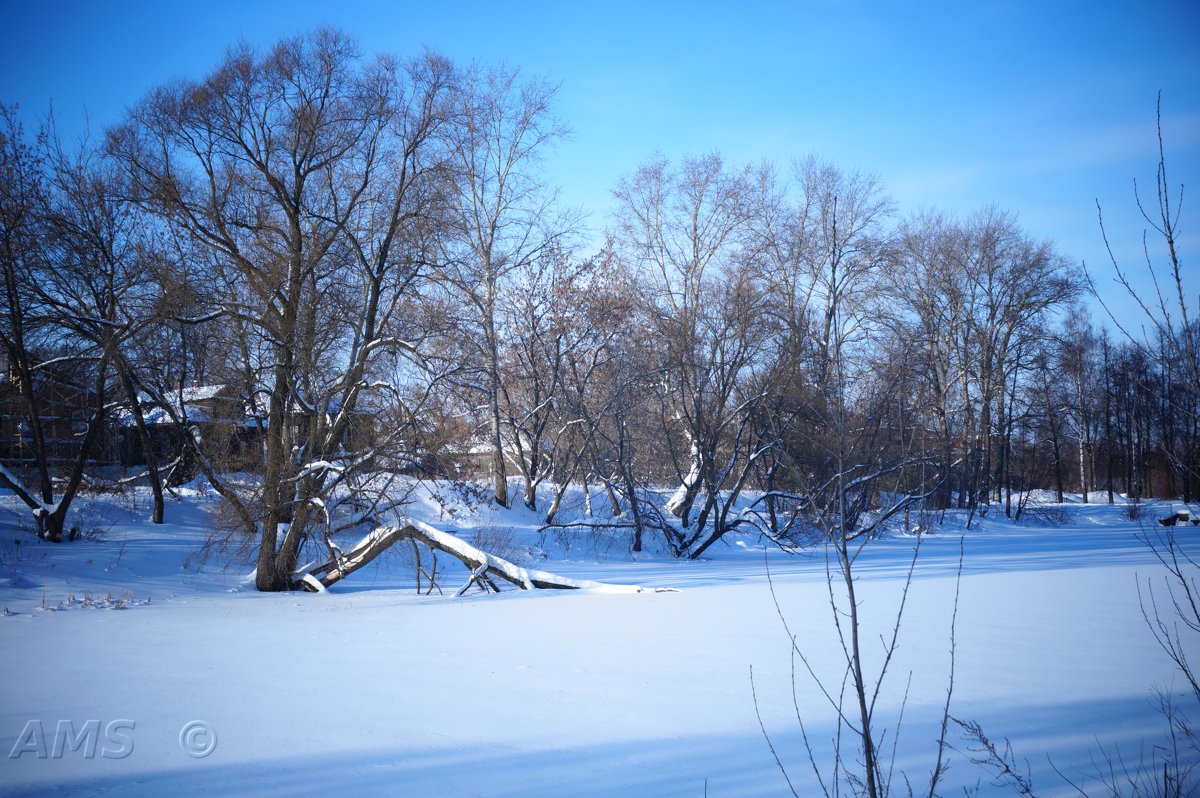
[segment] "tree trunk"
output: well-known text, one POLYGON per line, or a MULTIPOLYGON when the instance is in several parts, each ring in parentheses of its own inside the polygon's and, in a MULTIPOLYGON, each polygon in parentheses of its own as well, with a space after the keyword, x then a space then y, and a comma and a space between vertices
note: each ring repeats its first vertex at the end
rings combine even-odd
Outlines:
MULTIPOLYGON (((291 345, 294 340, 297 315, 296 301, 301 287, 300 263, 297 255, 290 268, 287 297, 291 300, 285 306, 281 321, 283 339, 274 346, 275 361, 272 389, 269 396, 266 438, 266 461, 264 470, 262 504, 264 509, 260 533, 260 546, 257 561, 256 586, 259 591, 276 592, 291 589, 291 573, 280 568, 277 549, 280 526, 290 520, 285 499, 286 480, 285 467, 290 452, 287 443, 288 427, 292 421, 288 406, 290 396, 289 383, 294 359, 291 345)), ((295 231, 297 241, 300 235, 295 231)))
POLYGON ((523 589, 567 589, 602 588, 624 592, 642 592, 642 588, 635 586, 621 586, 571 579, 547 572, 526 569, 476 548, 457 537, 419 521, 405 519, 399 526, 380 527, 367 534, 349 552, 310 571, 310 575, 318 579, 322 587, 328 587, 365 566, 396 542, 403 540, 416 540, 433 550, 444 552, 460 560, 473 574, 465 587, 480 576, 488 576, 502 579, 523 589))
POLYGON ((1064 500, 1064 471, 1061 453, 1061 442, 1057 430, 1057 425, 1052 415, 1050 420, 1051 426, 1051 434, 1052 446, 1054 457, 1054 466, 1056 486, 1056 492, 1057 502, 1061 504, 1064 500))
POLYGON ((153 442, 146 424, 142 406, 127 363, 119 358, 118 363, 121 382, 130 403, 130 409, 134 419, 135 425, 143 450, 147 468, 147 474, 153 497, 153 505, 151 523, 164 524, 164 499, 157 454, 153 442))
POLYGON ((671 514, 679 518, 684 529, 688 526, 690 512, 701 487, 704 464, 700 449, 699 442, 693 437, 690 452, 690 470, 667 503, 666 508, 671 514))
POLYGON ((85 468, 103 428, 106 411, 106 394, 105 389, 108 377, 108 369, 113 345, 112 340, 104 341, 101 355, 98 361, 94 389, 94 408, 76 458, 60 496, 52 512, 45 514, 44 527, 47 537, 54 542, 61 542, 67 512, 77 493, 83 479, 85 468))
POLYGON ((1085 443, 1082 437, 1079 442, 1079 462, 1082 500, 1084 504, 1088 504, 1088 486, 1085 443))
POLYGON ((493 495, 497 504, 506 509, 509 505, 506 466, 502 436, 502 421, 500 405, 500 389, 499 358, 494 319, 494 286, 490 283, 495 279, 491 276, 491 268, 485 270, 489 277, 489 283, 483 304, 483 324, 487 363, 489 418, 492 451, 491 456, 491 464, 493 483, 493 495))
MULTIPOLYGON (((560 508, 562 499, 570 483, 564 480, 562 484, 558 485, 550 505, 544 518, 544 524, 551 525, 560 508)), ((586 492, 586 483, 584 489, 586 492)))
POLYGON ((524 503, 529 509, 536 512, 536 498, 537 484, 532 475, 528 475, 525 480, 524 493, 524 503))
POLYGON ((641 552, 643 548, 643 522, 640 504, 636 490, 636 485, 629 465, 623 458, 621 463, 622 477, 624 482, 632 520, 634 527, 634 535, 631 547, 633 552, 641 552))

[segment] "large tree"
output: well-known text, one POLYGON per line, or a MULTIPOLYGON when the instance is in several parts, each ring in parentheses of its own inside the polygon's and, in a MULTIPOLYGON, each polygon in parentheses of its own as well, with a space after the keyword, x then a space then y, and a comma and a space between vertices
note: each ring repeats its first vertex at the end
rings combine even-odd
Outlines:
POLYGON ((448 96, 455 74, 447 61, 431 54, 404 64, 386 56, 363 62, 353 42, 340 32, 324 30, 282 41, 266 52, 237 47, 203 80, 172 83, 150 93, 111 136, 111 151, 125 163, 144 207, 161 216, 204 257, 212 311, 240 324, 255 345, 243 364, 249 392, 242 400, 260 410, 266 452, 262 478, 250 491, 224 481, 198 452, 202 466, 246 528, 259 536, 257 587, 267 591, 292 587, 300 549, 320 519, 330 519, 333 492, 370 463, 373 445, 351 434, 359 410, 372 394, 387 398, 396 387, 372 380, 374 366, 389 354, 412 352, 412 344, 395 334, 398 309, 429 261, 446 191, 446 157, 437 133, 448 117, 448 96))
POLYGON ((495 502, 508 507, 508 493, 501 365, 508 338, 500 326, 501 289, 514 270, 525 269, 560 242, 574 228, 570 220, 554 212, 555 195, 537 169, 548 148, 565 134, 565 127, 553 116, 551 104, 556 87, 542 79, 524 79, 515 68, 473 66, 468 70, 454 92, 454 125, 445 131, 456 183, 448 218, 453 234, 444 238, 439 279, 464 309, 460 316, 460 352, 469 359, 475 372, 458 382, 483 403, 495 502))
POLYGON ((761 455, 752 438, 750 420, 759 396, 745 392, 746 379, 764 345, 766 326, 760 322, 766 296, 752 263, 751 223, 759 194, 752 170, 728 167, 716 154, 681 160, 677 167, 658 157, 618 183, 618 247, 626 258, 646 275, 651 292, 645 315, 646 332, 659 351, 654 380, 660 390, 664 423, 664 443, 673 454, 679 486, 665 508, 679 519, 680 530, 668 532, 675 552, 696 557, 726 530, 726 511, 748 479, 754 459, 761 455), (714 525, 712 533, 702 536, 710 517, 714 525))

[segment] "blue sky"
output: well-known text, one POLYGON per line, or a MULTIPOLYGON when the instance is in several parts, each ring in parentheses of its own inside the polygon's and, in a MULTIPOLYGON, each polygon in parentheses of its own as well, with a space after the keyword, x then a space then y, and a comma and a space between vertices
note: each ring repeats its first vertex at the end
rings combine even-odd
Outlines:
MULTIPOLYGON (((813 152, 845 169, 879 173, 905 214, 931 207, 964 214, 991 203, 1015 213, 1032 236, 1054 240, 1064 255, 1092 266, 1104 283, 1111 274, 1097 225, 1095 201, 1101 202, 1119 258, 1137 267, 1142 227, 1132 196, 1133 179, 1152 189, 1156 159, 1155 96, 1161 90, 1170 180, 1200 187, 1200 2, 921 2, 568 3, 252 2, 45 2, 0 0, 0 102, 18 102, 31 122, 53 102, 62 129, 80 131, 86 113, 96 130, 113 122, 148 89, 174 77, 200 77, 240 38, 261 46, 321 24, 335 24, 358 37, 363 50, 412 54, 427 46, 459 60, 504 61, 561 82, 556 110, 574 132, 546 163, 565 200, 593 211, 592 225, 603 228, 613 184, 657 151, 669 157, 718 151, 734 162, 774 161, 784 167, 793 158, 813 152)), ((1200 197, 1184 204, 1184 263, 1195 273, 1200 239, 1200 197)))

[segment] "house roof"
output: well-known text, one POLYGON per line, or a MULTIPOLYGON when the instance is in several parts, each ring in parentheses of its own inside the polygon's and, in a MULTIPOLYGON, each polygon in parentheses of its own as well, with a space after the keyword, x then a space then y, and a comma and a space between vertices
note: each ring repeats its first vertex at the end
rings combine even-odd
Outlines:
POLYGON ((188 403, 216 398, 228 387, 224 384, 218 384, 214 385, 207 385, 186 387, 182 389, 182 395, 184 403, 188 403))
MULTIPOLYGON (((213 420, 203 405, 199 404, 217 398, 235 399, 231 396, 221 396, 228 386, 223 384, 184 387, 180 392, 172 392, 164 397, 174 411, 176 416, 186 415, 189 421, 200 422, 213 420), (179 402, 182 395, 182 406, 179 402)), ((139 397, 143 406, 143 416, 147 425, 173 424, 172 414, 147 396, 143 395, 139 397)), ((122 408, 117 415, 117 423, 121 426, 134 426, 133 413, 127 408, 122 408)))

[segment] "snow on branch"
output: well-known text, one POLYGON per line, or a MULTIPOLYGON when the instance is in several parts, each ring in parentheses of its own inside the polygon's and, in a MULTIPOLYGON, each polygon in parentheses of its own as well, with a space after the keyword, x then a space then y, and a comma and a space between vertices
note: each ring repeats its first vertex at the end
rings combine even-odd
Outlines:
POLYGON ((417 344, 395 337, 383 337, 377 338, 367 343, 363 348, 364 354, 379 348, 385 348, 389 347, 417 354, 418 350, 417 344))
POLYGON ((366 535, 341 557, 307 571, 326 588, 366 565, 396 542, 407 539, 421 542, 430 549, 447 553, 461 561, 471 572, 470 579, 456 595, 463 594, 472 583, 483 582, 493 577, 509 582, 524 590, 541 589, 583 589, 601 592, 620 593, 641 593, 644 589, 635 585, 620 585, 583 580, 576 580, 544 571, 527 569, 483 551, 454 535, 435 528, 428 524, 414 519, 403 519, 398 526, 379 526, 366 535))
POLYGON ((345 471, 345 467, 335 463, 325 460, 315 460, 304 465, 295 478, 297 480, 308 476, 321 474, 327 472, 332 472, 336 474, 340 474, 345 471))
POLYGON ((226 314, 227 310, 219 309, 203 315, 197 316, 175 316, 174 319, 178 323, 186 325, 198 325, 215 320, 226 314))
POLYGON ((0 485, 6 486, 16 494, 34 513, 36 518, 39 514, 48 516, 57 511, 59 502, 47 503, 38 498, 35 491, 31 490, 17 474, 0 463, 0 485))

